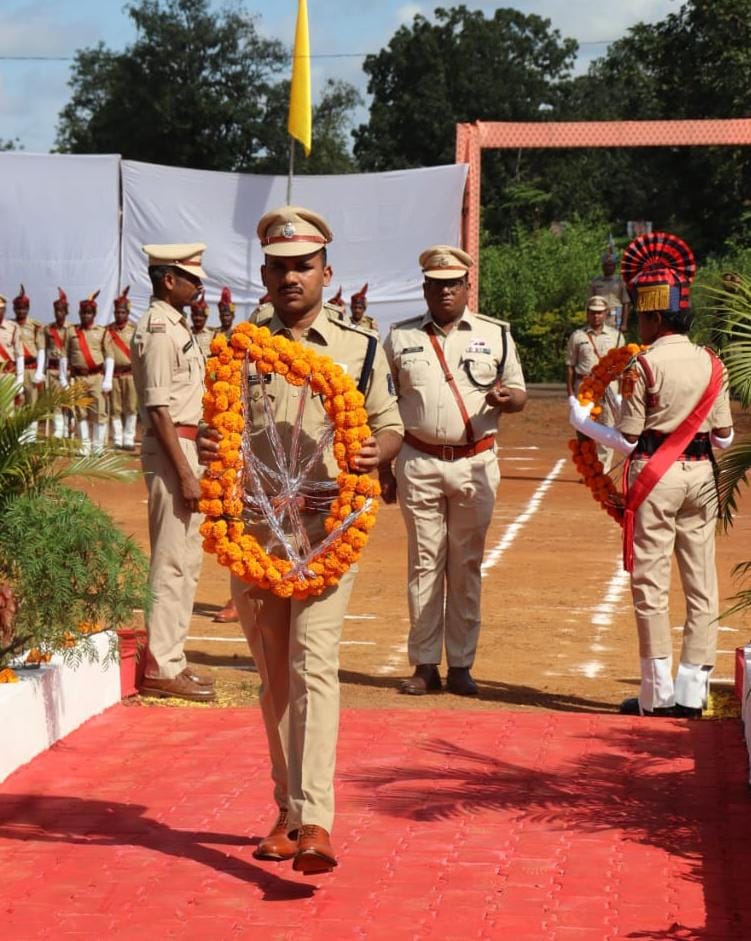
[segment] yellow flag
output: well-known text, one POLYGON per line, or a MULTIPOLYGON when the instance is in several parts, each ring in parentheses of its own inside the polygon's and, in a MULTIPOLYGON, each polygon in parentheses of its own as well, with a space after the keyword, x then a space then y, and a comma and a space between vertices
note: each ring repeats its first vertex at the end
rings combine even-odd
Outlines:
POLYGON ((311 152, 312 124, 309 35, 307 9, 307 0, 298 0, 298 10, 293 58, 288 125, 289 134, 302 143, 307 157, 311 152))

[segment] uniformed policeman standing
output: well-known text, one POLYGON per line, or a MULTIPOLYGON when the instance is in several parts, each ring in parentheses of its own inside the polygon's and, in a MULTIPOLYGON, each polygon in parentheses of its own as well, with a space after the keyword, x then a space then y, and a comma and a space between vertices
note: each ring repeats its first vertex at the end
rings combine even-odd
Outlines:
POLYGON ((599 296, 606 298, 608 306, 608 312, 607 321, 608 325, 625 335, 628 328, 631 303, 628 292, 623 280, 616 272, 618 257, 614 251, 609 250, 601 256, 602 270, 602 275, 596 277, 590 282, 588 297, 599 296))
POLYGON ((444 640, 448 665, 447 688, 458 695, 475 695, 478 690, 470 672, 475 656, 480 627, 481 561, 500 476, 494 441, 501 413, 519 412, 526 403, 525 383, 516 350, 506 323, 468 311, 470 256, 460 249, 438 244, 419 255, 423 276, 427 313, 393 325, 384 345, 399 398, 399 408, 405 427, 405 443, 395 462, 395 478, 389 466, 380 468, 385 499, 394 500, 397 491, 408 534, 408 598, 411 622, 408 645, 409 661, 415 668, 414 675, 402 684, 402 692, 419 695, 442 689, 439 671, 444 640))
MULTIPOLYGON (((45 326, 43 330, 43 342, 45 353, 45 365, 47 385, 48 390, 56 390, 62 388, 60 380, 60 364, 66 353, 69 304, 65 293, 62 288, 58 288, 58 296, 53 303, 54 322, 45 326)), ((70 411, 57 408, 53 414, 53 437, 58 438, 67 438, 69 434, 69 421, 70 411)))
POLYGON ((135 326, 129 319, 131 304, 128 297, 129 285, 114 301, 114 322, 107 326, 104 337, 104 350, 108 368, 103 383, 103 393, 110 393, 110 422, 112 427, 114 448, 134 452, 138 404, 132 368, 131 340, 135 332, 135 326))
POLYGON ((571 399, 571 421, 575 428, 631 457, 624 519, 624 564, 631 573, 631 588, 639 639, 641 678, 639 697, 623 701, 621 713, 699 718, 707 701, 709 677, 716 658, 719 605, 715 557, 716 501, 713 496, 712 448, 728 448, 733 437, 726 372, 714 354, 693 344, 686 335, 691 323, 689 288, 695 269, 693 254, 684 241, 668 233, 650 233, 633 241, 624 254, 624 267, 638 317, 641 342, 651 347, 630 368, 633 391, 625 389, 617 428, 606 428, 587 418, 588 408, 571 399), (672 624, 669 611, 672 552, 676 554, 686 605, 681 656, 675 680, 672 675, 672 624))
MULTIPOLYGON (((605 298, 594 294, 587 302, 587 325, 572 332, 568 342, 565 361, 566 365, 567 396, 575 395, 582 379, 589 375, 597 364, 608 351, 617 346, 619 336, 618 331, 604 323, 608 312, 608 303, 605 298)), ((602 412, 598 419, 604 424, 612 425, 618 408, 618 396, 617 383, 612 383, 602 403, 602 412)), ((597 453, 606 474, 612 465, 613 451, 597 443, 597 453)))
POLYGON ((205 360, 211 355, 210 348, 211 341, 215 335, 215 331, 206 326, 209 312, 209 306, 205 299, 205 292, 203 289, 199 296, 190 306, 192 327, 191 331, 205 360))
POLYGON ((379 329, 374 318, 366 314, 367 308, 367 296, 368 283, 366 282, 360 290, 352 295, 350 299, 350 320, 354 324, 377 333, 379 329))
POLYGON ((213 331, 214 336, 220 333, 229 338, 232 331, 236 307, 232 300, 231 290, 228 286, 224 286, 221 291, 220 298, 217 307, 219 315, 220 327, 213 331))
MULTIPOLYGON (((24 404, 28 406, 36 403, 39 392, 44 383, 44 364, 43 327, 40 322, 29 317, 30 307, 30 298, 26 295, 24 287, 21 283, 19 293, 13 300, 13 305, 15 320, 19 330, 24 362, 24 381, 23 386, 24 404)), ((25 432, 24 440, 33 441, 37 436, 37 425, 36 423, 25 432)))
POLYGON ((96 323, 98 290, 79 303, 79 325, 71 326, 67 331, 66 356, 60 359, 60 383, 65 388, 71 379, 85 383, 90 400, 88 405, 76 407, 77 428, 80 442, 80 453, 85 456, 93 453, 101 453, 106 443, 107 431, 107 402, 102 388, 105 369, 104 327, 96 323))
POLYGON ((141 450, 141 462, 147 486, 150 547, 150 585, 154 601, 146 623, 148 638, 144 680, 139 692, 149 695, 207 702, 216 698, 212 683, 188 667, 184 651, 202 559, 198 503, 200 496, 197 432, 202 412, 204 360, 182 310, 196 298, 206 276, 201 265, 204 243, 144 245, 153 292, 149 309, 138 322, 131 344, 133 370, 144 434, 141 450))
POLYGON ((16 385, 19 393, 23 391, 24 371, 24 357, 20 332, 16 322, 6 319, 7 302, 4 296, 0 294, 0 374, 16 374, 16 385))
MULTIPOLYGON (((284 599, 232 577, 232 593, 262 681, 260 701, 265 723, 279 815, 270 833, 253 853, 258 858, 277 860, 294 858, 293 868, 307 874, 327 872, 337 864, 330 837, 334 816, 333 780, 339 719, 338 651, 343 621, 355 574, 351 568, 336 586, 306 600, 284 599)), ((261 276, 273 302, 272 310, 264 308, 257 321, 272 332, 300 342, 344 366, 363 391, 372 437, 364 441, 354 469, 364 473, 393 458, 401 442, 402 428, 395 397, 390 390, 388 365, 376 337, 339 319, 339 311, 323 303, 322 290, 332 279, 325 248, 333 236, 325 220, 317 213, 300 207, 286 207, 264 214, 257 228, 265 258, 261 276)), ((290 449, 301 392, 276 375, 265 386, 273 406, 275 426, 286 449, 290 449)), ((251 415, 254 453, 264 462, 273 466, 273 452, 266 430, 261 381, 251 381, 251 415)), ((301 438, 306 454, 312 454, 329 422, 319 398, 309 399, 304 412, 301 438)), ((305 512, 304 524, 312 545, 324 538, 324 512, 305 512)), ((335 482, 339 470, 330 449, 316 465, 314 480, 335 482)), ((218 445, 209 439, 201 460, 210 460, 218 445)), ((259 539, 266 535, 260 525, 252 529, 259 539)))

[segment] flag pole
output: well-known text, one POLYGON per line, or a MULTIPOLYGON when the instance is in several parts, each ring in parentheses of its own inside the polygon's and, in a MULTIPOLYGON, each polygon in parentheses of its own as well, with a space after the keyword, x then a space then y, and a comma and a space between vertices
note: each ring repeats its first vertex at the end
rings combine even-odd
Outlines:
POLYGON ((294 172, 294 163, 295 139, 291 137, 290 140, 290 147, 289 166, 287 186, 286 204, 291 206, 292 187, 294 172))

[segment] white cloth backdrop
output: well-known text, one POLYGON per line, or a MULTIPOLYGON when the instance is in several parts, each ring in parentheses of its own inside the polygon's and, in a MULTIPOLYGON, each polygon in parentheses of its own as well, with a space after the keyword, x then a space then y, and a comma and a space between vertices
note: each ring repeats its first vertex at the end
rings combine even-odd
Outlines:
MULTIPOLYGON (((460 244, 461 209, 466 173, 464 164, 440 167, 362 175, 295 177, 291 203, 312 208, 325 216, 335 236, 328 257, 334 271, 333 282, 324 295, 328 300, 342 284, 346 300, 367 281, 369 312, 377 319, 383 335, 389 323, 424 311, 418 255, 431 244, 460 244)), ((255 227, 262 213, 286 203, 286 178, 182 169, 123 160, 122 165, 123 211, 121 284, 130 284, 134 313, 144 311, 150 293, 142 244, 202 241, 208 245, 203 264, 208 276, 206 295, 211 308, 210 323, 218 323, 216 305, 222 285, 229 285, 237 306, 236 321, 246 318, 264 292, 259 273, 263 258, 255 227)))
POLYGON ((99 288, 99 322, 109 322, 118 283, 120 243, 119 228, 119 157, 30 154, 22 152, 0 153, 0 293, 8 298, 8 319, 13 317, 11 299, 16 296, 22 281, 31 300, 31 317, 43 323, 53 321, 52 305, 60 285, 69 297, 71 318, 78 323, 78 302, 99 288))

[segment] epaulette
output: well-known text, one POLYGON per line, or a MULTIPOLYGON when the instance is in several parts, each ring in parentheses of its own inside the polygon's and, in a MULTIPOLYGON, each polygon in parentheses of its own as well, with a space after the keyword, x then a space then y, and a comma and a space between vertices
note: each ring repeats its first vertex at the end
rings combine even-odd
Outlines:
POLYGON ((491 323, 503 328, 510 330, 510 323, 501 319, 478 313, 472 313, 476 318, 485 322, 491 323))
POLYGON ((324 303, 323 308, 330 322, 331 322, 342 328, 350 330, 366 338, 373 336, 373 332, 351 323, 348 319, 340 319, 339 314, 339 309, 333 305, 329 305, 328 303, 324 303))
POLYGON ((273 318, 274 310, 273 303, 269 302, 257 306, 251 313, 248 318, 248 322, 256 324, 269 322, 273 318))
POLYGON ((410 327, 419 327, 424 315, 425 314, 419 314, 421 315, 414 316, 401 321, 395 322, 390 325, 391 330, 410 327))

